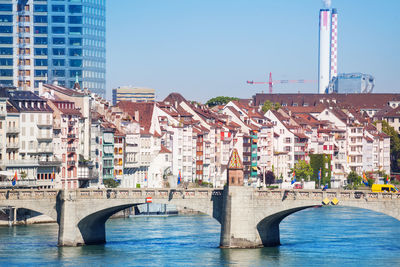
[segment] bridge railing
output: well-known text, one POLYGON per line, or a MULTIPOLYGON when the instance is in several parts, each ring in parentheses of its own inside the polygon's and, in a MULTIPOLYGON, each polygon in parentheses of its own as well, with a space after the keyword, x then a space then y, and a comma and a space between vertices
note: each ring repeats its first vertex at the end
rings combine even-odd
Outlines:
POLYGON ((92 198, 105 199, 116 198, 120 199, 127 198, 142 198, 143 200, 147 197, 151 197, 155 199, 182 198, 209 198, 212 196, 222 196, 223 189, 120 189, 79 189, 75 191, 77 199, 82 198, 92 198))
MULTIPOLYGON (((195 189, 170 189, 166 188, 162 189, 132 189, 117 188, 113 189, 86 189, 68 190, 67 193, 78 199, 82 199, 89 198, 93 199, 128 198, 137 198, 144 199, 147 197, 151 197, 155 199, 189 198, 210 198, 213 196, 222 196, 224 190, 220 189, 197 188, 195 189)), ((377 200, 389 200, 400 199, 400 194, 386 193, 378 193, 367 191, 333 190, 322 191, 320 190, 292 190, 275 189, 271 190, 254 190, 254 197, 286 200, 311 200, 309 199, 321 200, 326 198, 331 199, 336 198, 340 200, 366 200, 370 201, 377 200)), ((54 189, 45 189, 41 190, 35 189, 5 189, 0 191, 0 200, 5 200, 10 199, 14 200, 21 199, 55 199, 60 190, 54 189)))
POLYGON ((325 191, 319 190, 293 190, 276 189, 272 190, 258 190, 254 192, 255 196, 263 198, 263 197, 268 198, 286 200, 284 199, 293 200, 308 200, 310 199, 321 200, 326 198, 331 199, 335 198, 343 200, 377 200, 396 199, 400 199, 400 194, 386 193, 379 193, 367 191, 361 191, 339 190, 329 190, 325 191))
POLYGON ((59 190, 54 189, 41 190, 23 189, 20 189, 16 190, 0 190, 0 200, 22 200, 43 199, 54 199, 56 198, 59 191, 59 190))

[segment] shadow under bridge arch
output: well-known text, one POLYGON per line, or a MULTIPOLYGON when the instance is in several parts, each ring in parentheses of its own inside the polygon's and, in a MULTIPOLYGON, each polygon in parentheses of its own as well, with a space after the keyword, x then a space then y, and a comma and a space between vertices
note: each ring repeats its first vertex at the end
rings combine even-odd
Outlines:
POLYGON ((314 205, 310 206, 305 206, 293 208, 281 211, 268 216, 262 219, 257 225, 257 230, 263 245, 263 246, 268 247, 276 246, 280 245, 280 234, 279 225, 283 219, 292 214, 299 211, 310 208, 317 207, 314 205))

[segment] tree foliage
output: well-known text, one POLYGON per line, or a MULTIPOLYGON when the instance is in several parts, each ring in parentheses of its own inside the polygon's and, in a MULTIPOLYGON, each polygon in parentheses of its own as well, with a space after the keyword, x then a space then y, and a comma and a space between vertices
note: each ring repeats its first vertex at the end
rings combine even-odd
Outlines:
POLYGON ((330 188, 331 174, 331 167, 330 169, 331 163, 331 159, 330 155, 326 154, 311 154, 310 157, 310 164, 313 171, 312 178, 312 180, 316 182, 317 185, 319 183, 318 176, 319 171, 321 168, 321 179, 320 184, 323 185, 328 184, 330 188))
POLYGON ((206 103, 206 104, 208 107, 212 107, 218 105, 224 105, 230 102, 231 101, 239 100, 239 98, 233 97, 222 96, 218 96, 208 100, 206 103))
POLYGON ((276 103, 271 102, 270 100, 266 100, 263 105, 262 110, 264 113, 268 111, 269 110, 274 109, 272 110, 277 110, 281 107, 280 103, 276 102, 276 103))
POLYGON ((357 173, 353 171, 351 171, 347 177, 347 183, 352 186, 353 189, 356 189, 361 183, 362 178, 357 173))
POLYGON ((272 171, 268 171, 265 175, 265 184, 270 185, 274 183, 275 183, 275 176, 273 172, 272 171))
POLYGON ((103 183, 106 188, 115 188, 119 186, 119 183, 113 179, 105 179, 104 178, 103 183))
POLYGON ((377 121, 373 123, 376 127, 377 123, 381 123, 382 125, 382 131, 387 134, 390 138, 390 150, 391 168, 392 172, 399 172, 400 170, 400 139, 398 134, 395 129, 388 124, 388 122, 383 120, 384 121, 377 121))
POLYGON ((313 173, 313 171, 310 165, 306 161, 302 160, 301 160, 297 162, 292 170, 292 172, 295 171, 296 179, 296 180, 300 181, 298 180, 304 179, 304 181, 308 181, 311 176, 313 173))

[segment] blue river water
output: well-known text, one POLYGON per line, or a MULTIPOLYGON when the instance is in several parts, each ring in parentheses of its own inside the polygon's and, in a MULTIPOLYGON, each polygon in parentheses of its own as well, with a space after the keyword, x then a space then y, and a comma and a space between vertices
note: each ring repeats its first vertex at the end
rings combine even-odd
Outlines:
POLYGON ((57 224, 50 224, 10 227, 0 227, 0 266, 400 266, 400 222, 388 216, 361 209, 342 207, 323 207, 301 211, 287 217, 280 225, 282 245, 278 247, 254 249, 219 249, 220 224, 212 218, 205 216, 147 217, 109 220, 106 225, 107 243, 103 245, 76 247, 57 247, 57 224))

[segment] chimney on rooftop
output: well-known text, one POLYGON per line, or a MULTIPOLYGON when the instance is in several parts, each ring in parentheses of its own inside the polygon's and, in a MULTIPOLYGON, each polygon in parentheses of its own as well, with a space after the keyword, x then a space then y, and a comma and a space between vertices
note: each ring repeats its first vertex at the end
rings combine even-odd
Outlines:
POLYGON ((39 95, 40 97, 43 93, 43 82, 39 82, 39 89, 38 87, 39 91, 39 95))
POLYGON ((139 121, 139 112, 137 109, 135 112, 135 118, 134 118, 138 123, 139 121))
POLYGON ((376 125, 377 130, 378 132, 382 132, 382 123, 381 122, 377 122, 376 125))

